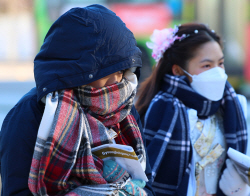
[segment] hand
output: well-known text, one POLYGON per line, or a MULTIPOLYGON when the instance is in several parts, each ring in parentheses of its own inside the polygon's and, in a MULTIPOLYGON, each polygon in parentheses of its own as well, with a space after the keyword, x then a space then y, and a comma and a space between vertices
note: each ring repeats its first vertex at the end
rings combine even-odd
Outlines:
POLYGON ((250 188, 242 179, 234 167, 234 166, 231 160, 227 159, 226 161, 226 165, 227 167, 224 171, 219 182, 219 186, 225 195, 240 196, 248 196, 250 192, 250 188))
POLYGON ((146 182, 142 180, 130 180, 132 181, 128 181, 126 185, 125 185, 123 189, 125 190, 120 190, 119 192, 119 196, 129 195, 138 196, 147 196, 147 193, 143 190, 144 186, 145 188, 146 182))
POLYGON ((128 172, 124 169, 114 161, 112 160, 106 160, 105 162, 104 160, 103 171, 103 175, 102 175, 104 178, 108 183, 121 182, 125 182, 131 177, 128 172))

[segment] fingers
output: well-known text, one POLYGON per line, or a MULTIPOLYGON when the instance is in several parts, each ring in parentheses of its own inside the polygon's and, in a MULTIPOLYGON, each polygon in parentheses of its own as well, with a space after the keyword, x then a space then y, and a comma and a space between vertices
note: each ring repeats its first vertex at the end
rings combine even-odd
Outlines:
POLYGON ((236 196, 241 196, 245 195, 246 189, 246 184, 238 173, 232 161, 228 159, 226 160, 226 164, 227 168, 223 171, 223 173, 219 182, 219 185, 220 189, 225 193, 223 194, 229 195, 233 194, 236 196))
POLYGON ((54 92, 49 93, 46 95, 46 99, 50 99, 51 100, 59 98, 58 97, 58 92, 56 91, 54 92))
POLYGON ((224 192, 223 188, 224 190, 224 181, 222 177, 220 181, 219 180, 219 185, 220 189, 224 192))
POLYGON ((228 172, 231 176, 233 178, 237 178, 237 179, 241 177, 239 175, 235 168, 234 164, 233 163, 230 159, 227 159, 226 162, 227 167, 228 171, 228 172))
POLYGON ((58 93, 56 90, 55 92, 49 93, 47 94, 46 99, 46 105, 48 105, 52 108, 53 108, 54 111, 57 107, 58 103, 58 93), (53 95, 54 93, 54 97, 53 95))
POLYGON ((51 101, 54 102, 58 100, 58 92, 56 90, 53 94, 51 101))
POLYGON ((228 169, 230 174, 231 174, 231 171, 235 170, 232 162, 230 159, 227 159, 226 161, 226 165, 228 169))
POLYGON ((219 182, 219 186, 221 190, 222 190, 225 195, 229 195, 230 194, 230 190, 231 190, 235 189, 231 186, 233 186, 232 178, 233 179, 228 170, 228 168, 226 168, 223 173, 219 182))

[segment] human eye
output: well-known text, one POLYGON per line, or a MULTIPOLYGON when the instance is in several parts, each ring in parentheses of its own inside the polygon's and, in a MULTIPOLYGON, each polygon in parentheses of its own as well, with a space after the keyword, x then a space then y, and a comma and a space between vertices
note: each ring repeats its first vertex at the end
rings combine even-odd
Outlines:
POLYGON ((210 64, 205 64, 207 65, 203 65, 202 68, 210 68, 210 64))
POLYGON ((116 72, 119 74, 123 74, 123 73, 122 69, 121 71, 116 72))
POLYGON ((220 67, 224 67, 224 62, 220 62, 219 65, 220 67))
POLYGON ((121 70, 117 72, 119 73, 117 74, 122 74, 123 75, 124 74, 126 70, 121 70))

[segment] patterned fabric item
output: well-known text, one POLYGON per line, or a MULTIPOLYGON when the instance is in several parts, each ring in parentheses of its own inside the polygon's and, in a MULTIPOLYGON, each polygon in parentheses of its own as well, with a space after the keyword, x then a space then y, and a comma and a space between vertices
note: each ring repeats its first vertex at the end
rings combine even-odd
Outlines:
POLYGON ((128 183, 124 186, 122 191, 119 191, 119 196, 126 196, 130 195, 135 196, 147 196, 146 192, 142 189, 144 188, 146 184, 145 181, 139 180, 132 180, 128 182, 126 182, 128 183))
POLYGON ((208 100, 193 91, 188 80, 185 76, 176 76, 166 75, 164 79, 165 81, 161 91, 159 91, 152 101, 145 116, 144 130, 147 143, 147 147, 150 164, 152 168, 153 182, 154 191, 159 195, 186 195, 190 170, 190 166, 192 154, 191 142, 189 132, 189 123, 187 113, 187 107, 195 109, 197 111, 199 118, 204 118, 216 113, 220 108, 223 112, 223 121, 227 146, 235 149, 245 154, 247 145, 247 130, 246 123, 241 106, 234 90, 228 82, 226 84, 223 99, 215 102, 208 100))
POLYGON ((129 175, 125 169, 124 169, 118 164, 115 161, 111 160, 106 160, 105 162, 104 160, 103 171, 103 175, 102 175, 104 178, 108 183, 121 182, 126 182, 127 180, 127 179, 131 178, 130 173, 129 175))
POLYGON ((103 177, 103 161, 91 153, 91 148, 102 144, 113 143, 108 133, 110 127, 118 133, 118 137, 116 139, 116 143, 128 145, 132 146, 139 157, 143 157, 143 161, 145 161, 145 152, 139 128, 134 117, 130 113, 135 95, 135 90, 127 79, 123 78, 121 82, 98 89, 93 88, 89 86, 79 87, 75 89, 67 89, 62 91, 59 96, 59 101, 53 122, 52 128, 49 133, 47 140, 38 136, 33 157, 29 178, 29 188, 34 195, 94 195, 99 194, 108 195, 117 191, 118 187, 113 184, 107 184, 107 182, 103 177))

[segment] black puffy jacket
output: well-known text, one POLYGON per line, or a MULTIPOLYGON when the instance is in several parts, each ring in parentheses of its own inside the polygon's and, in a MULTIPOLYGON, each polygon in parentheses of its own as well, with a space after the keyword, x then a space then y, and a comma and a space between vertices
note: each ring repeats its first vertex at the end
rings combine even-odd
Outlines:
MULTIPOLYGON (((50 92, 62 89, 71 88, 83 85, 99 79, 115 72, 133 67, 137 67, 136 73, 139 78, 139 70, 141 66, 141 53, 137 46, 133 35, 121 20, 111 11, 100 5, 92 5, 84 8, 73 8, 61 16, 51 27, 45 39, 40 51, 35 58, 34 63, 34 72, 36 84, 36 88, 31 89, 11 110, 7 115, 3 123, 0 134, 0 169, 2 180, 2 187, 1 196, 8 196, 12 195, 21 196, 32 195, 28 187, 28 178, 39 126, 44 110, 44 105, 40 99, 50 92)), ((133 106, 131 112, 135 118, 141 130, 141 125, 138 113, 133 106)), ((149 182, 145 189, 149 195, 154 195, 149 182)), ((151 178, 151 170, 147 160, 146 174, 151 178)))

